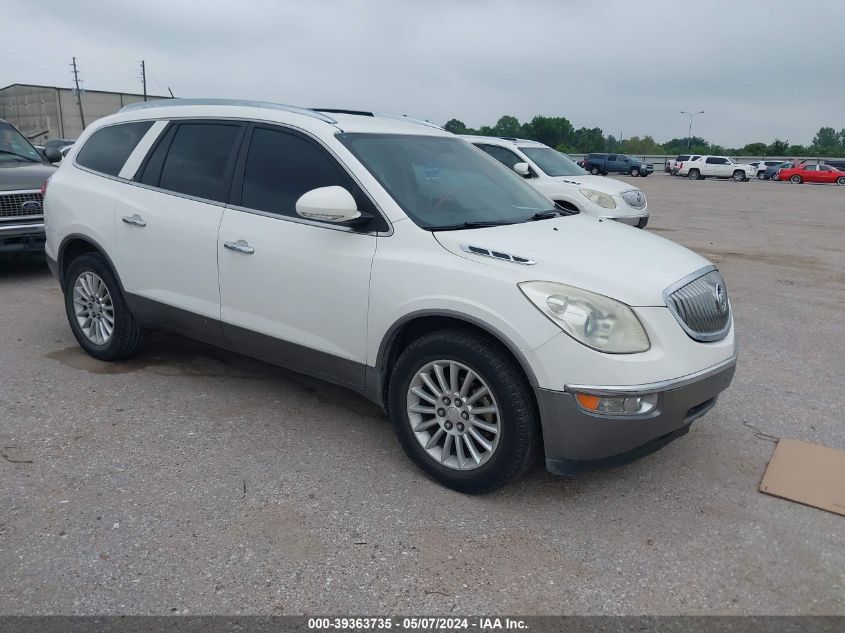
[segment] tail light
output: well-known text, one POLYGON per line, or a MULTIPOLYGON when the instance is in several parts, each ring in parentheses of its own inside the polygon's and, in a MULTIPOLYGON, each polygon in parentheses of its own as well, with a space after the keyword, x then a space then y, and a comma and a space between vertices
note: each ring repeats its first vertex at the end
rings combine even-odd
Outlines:
POLYGON ((684 163, 683 162, 679 162, 681 163, 678 163, 678 169, 681 169, 682 168, 684 163))
POLYGON ((46 195, 49 182, 48 178, 42 185, 40 189, 41 194, 43 199, 46 195))

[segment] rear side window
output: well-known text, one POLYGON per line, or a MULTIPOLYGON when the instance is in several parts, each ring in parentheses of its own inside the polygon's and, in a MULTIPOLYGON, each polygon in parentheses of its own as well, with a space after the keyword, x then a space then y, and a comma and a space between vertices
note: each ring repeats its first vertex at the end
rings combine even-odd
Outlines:
POLYGON ((142 121, 108 126, 94 132, 77 154, 76 161, 79 165, 101 173, 114 176, 118 175, 129 156, 152 125, 152 121, 142 121))
POLYGON ((305 193, 316 188, 331 186, 343 186, 355 197, 359 209, 365 209, 369 206, 338 163, 321 148, 305 138, 286 132, 258 127, 254 129, 244 167, 240 206, 290 217, 298 217, 295 208, 296 201, 305 193))
POLYGON ((610 161, 616 161, 617 159, 617 155, 613 154, 609 154, 608 156, 607 154, 607 160, 610 161))
POLYGON ((478 147, 504 165, 512 169, 516 163, 525 162, 524 160, 514 153, 506 149, 496 146, 488 145, 478 145, 478 147))
POLYGON ((211 123, 190 123, 179 125, 164 159, 158 184, 160 188, 175 192, 221 202, 227 202, 230 182, 230 175, 234 162, 237 144, 240 139, 243 126, 211 123))

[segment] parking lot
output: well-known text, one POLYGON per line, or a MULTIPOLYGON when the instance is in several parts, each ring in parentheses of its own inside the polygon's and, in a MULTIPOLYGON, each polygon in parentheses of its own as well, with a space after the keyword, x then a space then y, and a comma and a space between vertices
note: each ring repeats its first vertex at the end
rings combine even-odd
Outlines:
POLYGON ((629 467, 564 480, 551 477, 540 465, 515 484, 488 496, 468 497, 433 484, 402 454, 385 414, 365 399, 337 387, 169 334, 156 333, 138 359, 113 365, 93 360, 79 349, 66 323, 61 292, 43 264, 0 263, 0 581, 0 613, 195 613, 391 613, 836 614, 845 611, 845 523, 842 517, 761 494, 756 490, 778 437, 793 437, 845 450, 843 371, 845 352, 845 188, 768 182, 692 181, 656 174, 631 180, 649 195, 650 230, 690 247, 718 264, 728 281, 740 342, 740 360, 733 386, 687 436, 629 467))

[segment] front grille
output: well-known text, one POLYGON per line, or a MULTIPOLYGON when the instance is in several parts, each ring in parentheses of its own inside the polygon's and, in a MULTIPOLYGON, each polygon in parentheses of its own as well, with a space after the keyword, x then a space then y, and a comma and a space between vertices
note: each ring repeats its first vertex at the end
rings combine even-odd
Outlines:
POLYGON ((689 336, 697 341, 716 341, 725 337, 730 326, 731 316, 725 281, 717 270, 711 269, 692 280, 685 279, 666 290, 664 294, 667 306, 689 336))
POLYGON ((0 193, 0 219, 39 216, 43 215, 42 204, 42 196, 40 192, 29 192, 6 194, 0 193), (37 205, 27 204, 33 202, 37 203, 37 205))
POLYGON ((645 194, 637 190, 629 190, 631 191, 626 191, 621 194, 622 197, 629 206, 638 209, 642 209, 646 204, 646 199, 645 194))

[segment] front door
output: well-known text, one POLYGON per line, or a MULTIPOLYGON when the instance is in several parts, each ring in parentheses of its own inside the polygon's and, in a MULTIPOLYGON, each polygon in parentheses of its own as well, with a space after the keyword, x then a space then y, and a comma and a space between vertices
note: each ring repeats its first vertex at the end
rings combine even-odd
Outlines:
POLYGON ((296 214, 295 203, 302 194, 314 188, 339 185, 353 193, 360 210, 375 213, 373 206, 334 157, 308 136, 277 126, 256 125, 247 132, 246 148, 239 161, 233 186, 232 203, 223 214, 217 249, 220 269, 221 314, 225 336, 232 345, 295 369, 359 388, 364 385, 370 269, 378 241, 374 231, 380 218, 358 228, 305 220, 296 214))

